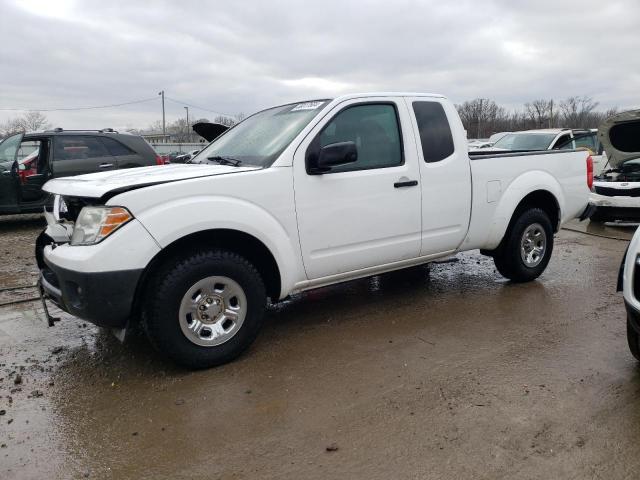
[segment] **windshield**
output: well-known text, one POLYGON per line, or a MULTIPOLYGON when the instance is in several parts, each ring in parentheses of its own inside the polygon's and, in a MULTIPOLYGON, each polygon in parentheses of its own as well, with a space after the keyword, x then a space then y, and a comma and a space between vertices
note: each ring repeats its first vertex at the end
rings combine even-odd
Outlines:
POLYGON ((190 163, 203 163, 234 160, 235 164, 262 166, 266 167, 271 165, 290 143, 315 116, 328 104, 330 100, 318 100, 276 107, 265 110, 249 117, 226 132, 215 140, 194 158, 190 163))
POLYGON ((501 148, 509 150, 547 150, 553 140, 556 136, 556 134, 551 134, 521 133, 515 134, 506 134, 492 146, 495 148, 501 148))

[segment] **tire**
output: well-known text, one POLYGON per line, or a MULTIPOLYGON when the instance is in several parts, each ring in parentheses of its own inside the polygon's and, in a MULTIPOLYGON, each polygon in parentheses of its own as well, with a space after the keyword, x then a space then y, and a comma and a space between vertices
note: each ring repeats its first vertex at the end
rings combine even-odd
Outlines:
POLYGON ((628 318, 627 320, 627 338, 629 349, 632 354, 636 359, 640 361, 640 340, 638 334, 632 326, 628 318))
POLYGON ((188 254, 161 267, 145 291, 143 301, 143 326, 152 344, 175 362, 190 369, 201 369, 219 365, 232 361, 250 346, 255 339, 262 325, 266 303, 266 293, 263 280, 254 266, 237 253, 221 250, 208 250, 188 254))
POLYGON ((500 246, 494 253, 494 263, 500 274, 514 282, 529 282, 540 276, 546 268, 552 253, 554 241, 552 224, 546 212, 538 208, 531 208, 521 212, 510 226, 500 246), (525 253, 520 252, 525 248, 525 253), (526 234, 528 241, 524 239, 526 234))
POLYGON ((35 249, 35 257, 37 265, 40 270, 41 270, 47 267, 44 261, 44 247, 53 243, 53 239, 44 232, 46 231, 42 231, 36 240, 35 249))

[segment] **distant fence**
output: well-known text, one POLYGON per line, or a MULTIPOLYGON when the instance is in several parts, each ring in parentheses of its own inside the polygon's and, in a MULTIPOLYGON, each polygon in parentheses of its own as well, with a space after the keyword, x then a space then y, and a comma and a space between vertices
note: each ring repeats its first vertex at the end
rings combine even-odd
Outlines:
POLYGON ((172 152, 183 152, 185 153, 194 150, 198 150, 203 148, 208 144, 205 142, 201 143, 151 143, 151 145, 157 153, 161 155, 168 154, 172 152))

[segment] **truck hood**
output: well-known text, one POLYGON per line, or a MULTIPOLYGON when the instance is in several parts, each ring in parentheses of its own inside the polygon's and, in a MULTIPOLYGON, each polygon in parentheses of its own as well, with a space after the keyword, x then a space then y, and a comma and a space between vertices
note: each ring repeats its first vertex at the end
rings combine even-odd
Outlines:
POLYGON ((144 167, 89 174, 72 177, 57 178, 49 181, 42 187, 47 192, 61 195, 94 198, 100 198, 108 194, 113 195, 134 189, 165 183, 196 178, 249 171, 260 169, 262 167, 238 167, 223 165, 186 164, 173 164, 169 165, 144 167))
POLYGON ((640 110, 631 110, 613 116, 607 119, 598 129, 598 136, 606 152, 610 168, 620 168, 626 161, 640 158, 640 110))

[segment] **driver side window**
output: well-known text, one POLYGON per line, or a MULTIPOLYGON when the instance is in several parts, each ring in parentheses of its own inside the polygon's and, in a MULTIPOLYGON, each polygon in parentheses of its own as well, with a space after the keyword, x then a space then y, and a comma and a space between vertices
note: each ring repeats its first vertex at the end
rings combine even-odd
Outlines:
POLYGON ((362 104, 349 107, 341 111, 326 125, 317 138, 317 148, 340 142, 353 142, 356 146, 358 154, 356 162, 349 164, 333 167, 329 173, 341 172, 398 166, 404 164, 401 136, 396 108, 393 104, 388 103, 380 104, 362 104))

